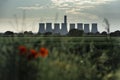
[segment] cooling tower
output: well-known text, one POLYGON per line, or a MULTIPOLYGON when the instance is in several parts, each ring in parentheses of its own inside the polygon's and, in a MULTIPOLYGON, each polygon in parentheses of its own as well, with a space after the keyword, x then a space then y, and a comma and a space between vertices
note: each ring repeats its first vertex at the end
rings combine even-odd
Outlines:
POLYGON ((77 29, 79 30, 83 30, 83 24, 81 23, 77 23, 77 29))
POLYGON ((61 32, 60 30, 61 35, 66 35, 68 33, 67 28, 67 24, 66 23, 62 23, 61 26, 61 32))
POLYGON ((39 23, 39 29, 38 33, 45 33, 45 24, 43 23, 39 23))
POLYGON ((76 24, 72 23, 70 25, 70 29, 69 32, 71 29, 75 29, 75 25, 76 24))
POLYGON ((98 31, 97 27, 97 23, 92 23, 92 26, 91 33, 97 33, 98 31))
POLYGON ((46 23, 46 32, 52 32, 52 23, 46 23))
POLYGON ((84 24, 84 33, 89 33, 90 31, 89 24, 84 24))
POLYGON ((55 35, 56 33, 60 33, 60 24, 59 23, 55 23, 54 26, 54 31, 55 35))

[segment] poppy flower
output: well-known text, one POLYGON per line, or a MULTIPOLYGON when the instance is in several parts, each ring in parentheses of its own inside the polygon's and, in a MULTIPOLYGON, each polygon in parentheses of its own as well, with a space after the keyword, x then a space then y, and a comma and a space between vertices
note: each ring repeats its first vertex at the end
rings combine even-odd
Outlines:
POLYGON ((45 48, 40 48, 40 56, 45 57, 49 56, 48 55, 48 50, 45 48))
POLYGON ((30 52, 33 56, 37 54, 37 51, 33 49, 30 49, 30 52))
POLYGON ((32 56, 32 57, 37 58, 39 57, 39 55, 37 51, 33 49, 32 50, 31 48, 30 53, 32 56))
POLYGON ((20 54, 25 54, 27 52, 27 48, 26 47, 21 45, 21 46, 18 47, 18 48, 20 52, 20 54))

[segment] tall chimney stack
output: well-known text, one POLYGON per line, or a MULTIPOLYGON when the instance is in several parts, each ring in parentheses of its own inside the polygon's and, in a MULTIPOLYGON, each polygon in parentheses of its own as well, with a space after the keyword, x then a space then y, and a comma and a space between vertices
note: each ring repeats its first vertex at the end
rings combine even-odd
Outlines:
POLYGON ((64 23, 67 24, 67 16, 65 14, 64 19, 64 23))

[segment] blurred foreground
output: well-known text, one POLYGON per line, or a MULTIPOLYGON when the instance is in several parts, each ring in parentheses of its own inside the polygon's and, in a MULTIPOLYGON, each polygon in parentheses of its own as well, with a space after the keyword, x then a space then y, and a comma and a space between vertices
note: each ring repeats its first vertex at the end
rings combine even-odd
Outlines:
POLYGON ((120 38, 112 38, 108 40, 106 37, 0 37, 0 80, 120 80, 120 38), (40 56, 36 58, 29 60, 23 55, 19 55, 19 48, 17 48, 21 45, 22 45, 26 46, 29 50, 33 49, 37 51, 42 47, 45 47, 48 51, 48 55, 45 57, 40 56))

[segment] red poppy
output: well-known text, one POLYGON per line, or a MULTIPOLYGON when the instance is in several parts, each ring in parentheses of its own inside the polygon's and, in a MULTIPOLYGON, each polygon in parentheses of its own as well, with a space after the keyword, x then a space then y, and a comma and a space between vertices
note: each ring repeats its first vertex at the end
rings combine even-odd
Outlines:
POLYGON ((38 58, 39 56, 39 55, 36 50, 32 49, 31 48, 30 53, 34 58, 38 58))
POLYGON ((27 52, 27 48, 26 47, 21 45, 21 46, 18 47, 18 48, 20 52, 20 54, 25 54, 27 52))
POLYGON ((49 56, 48 55, 48 50, 45 48, 40 48, 40 56, 45 57, 49 56))
POLYGON ((37 54, 37 51, 33 49, 30 49, 30 52, 33 56, 37 54))

